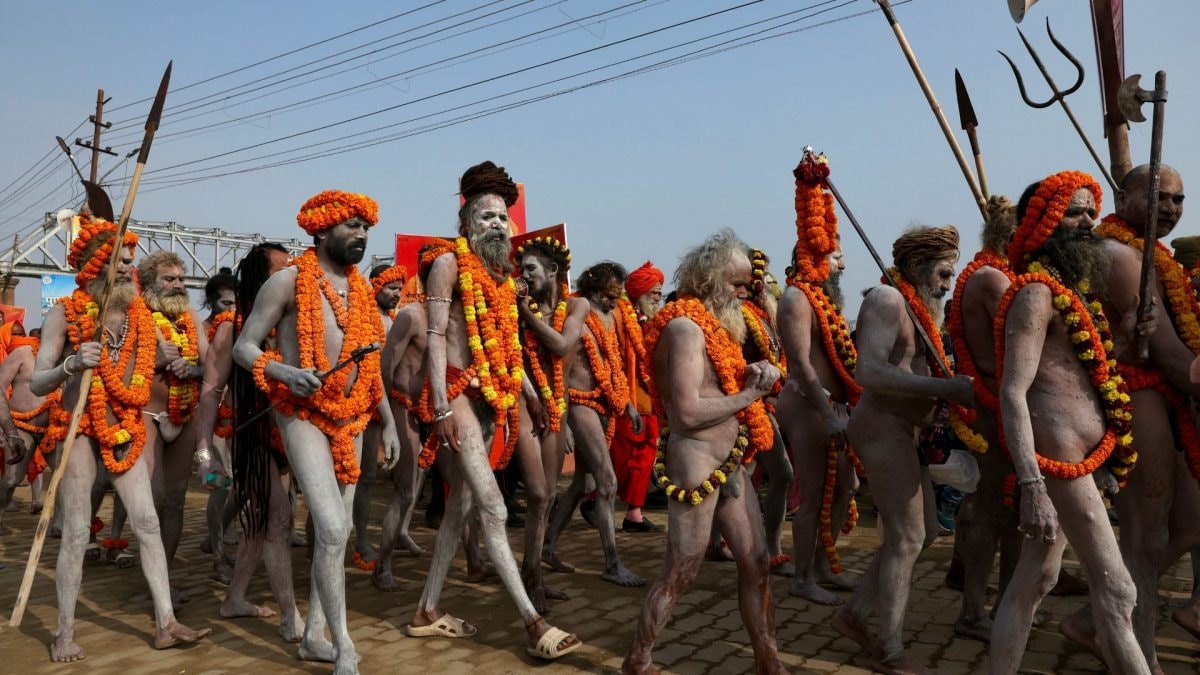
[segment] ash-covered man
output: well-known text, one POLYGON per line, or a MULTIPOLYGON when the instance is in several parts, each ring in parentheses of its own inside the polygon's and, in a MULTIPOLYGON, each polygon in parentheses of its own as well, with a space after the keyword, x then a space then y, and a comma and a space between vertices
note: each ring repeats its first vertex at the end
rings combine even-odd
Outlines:
POLYGON ((195 425, 191 423, 198 403, 208 345, 206 331, 201 330, 201 318, 189 306, 190 301, 184 283, 186 268, 182 259, 174 252, 158 251, 143 258, 138 266, 138 277, 146 304, 150 310, 159 343, 159 358, 152 383, 151 398, 144 411, 147 418, 147 441, 154 485, 157 491, 156 500, 168 564, 172 563, 182 535, 184 503, 192 470, 192 454, 197 449, 195 425))
MULTIPOLYGON (((353 520, 355 535, 353 559, 357 566, 366 571, 374 570, 378 561, 378 555, 368 539, 368 529, 371 490, 376 478, 382 426, 377 415, 373 415, 364 435, 364 449, 361 462, 362 475, 355 494, 353 509, 353 520)), ((407 269, 403 266, 376 265, 370 272, 370 282, 383 330, 378 341, 382 347, 385 342, 401 297, 402 290, 407 280, 407 269)))
POLYGON ((9 353, 0 364, 0 391, 11 391, 7 397, 0 395, 0 429, 5 437, 0 444, 3 451, 5 465, 0 480, 0 536, 6 532, 2 519, 18 485, 28 477, 31 482, 47 468, 46 453, 52 453, 59 439, 46 434, 52 408, 62 408, 58 404, 60 392, 56 389, 46 396, 35 396, 30 387, 39 345, 38 338, 14 335, 9 342, 9 353))
POLYGON ((774 430, 761 400, 780 377, 779 370, 765 361, 746 365, 740 348, 747 329, 740 304, 751 292, 751 267, 744 244, 726 229, 685 253, 674 279, 681 299, 664 307, 646 327, 646 349, 653 359, 653 383, 670 431, 665 453, 656 460, 656 482, 665 489, 669 499, 667 551, 660 574, 647 592, 632 645, 621 667, 625 673, 654 673, 651 651, 680 597, 698 574, 714 520, 738 562, 738 595, 741 614, 753 646, 757 673, 785 673, 777 652, 767 544, 754 486, 742 467, 761 451, 769 451, 774 443, 774 430))
MULTIPOLYGON (((1187 398, 1200 396, 1200 387, 1189 381, 1189 367, 1200 351, 1200 305, 1191 291, 1190 273, 1159 243, 1155 255, 1155 302, 1169 320, 1158 321, 1150 342, 1149 361, 1139 363, 1134 352, 1117 354, 1119 369, 1128 382, 1133 406, 1133 434, 1138 455, 1137 470, 1129 475, 1128 485, 1113 498, 1121 524, 1120 541, 1123 558, 1137 587, 1138 599, 1133 616, 1135 635, 1153 671, 1160 667, 1154 645, 1159 575, 1200 542, 1200 530, 1194 526, 1200 516, 1200 440, 1187 398)), ((1133 168, 1122 180, 1114 213, 1104 218, 1094 232, 1104 239, 1105 309, 1109 316, 1122 316, 1134 310, 1138 302, 1142 251, 1144 244, 1151 173, 1148 164, 1133 168)), ((1183 213, 1184 187, 1179 173, 1169 166, 1161 166, 1156 238, 1162 239, 1174 230, 1183 213)), ((1099 652, 1091 612, 1082 610, 1060 624, 1064 634, 1099 652)), ((1195 635, 1200 628, 1186 611, 1175 614, 1176 621, 1195 635)))
POLYGON ((928 471, 921 460, 916 442, 918 432, 932 421, 940 399, 961 405, 972 404, 972 382, 967 376, 944 377, 936 357, 945 355, 931 353, 910 313, 936 349, 941 350, 942 299, 951 289, 960 238, 955 227, 917 227, 905 232, 893 245, 894 268, 888 270, 894 285, 880 284, 867 294, 860 309, 857 330, 858 361, 855 376, 864 391, 849 419, 846 436, 870 475, 888 477, 870 482, 883 526, 882 544, 850 602, 833 617, 834 628, 859 643, 868 654, 873 668, 884 673, 921 673, 927 670, 905 654, 901 636, 916 557, 937 537, 936 508, 928 471), (872 609, 878 611, 879 635, 874 639, 866 624, 872 609))
POLYGON ((516 259, 522 278, 528 286, 528 294, 518 300, 528 376, 538 395, 542 420, 529 420, 529 426, 538 429, 523 429, 517 449, 528 501, 528 514, 525 527, 525 547, 521 573, 534 606, 540 612, 546 611, 549 600, 566 600, 566 594, 545 586, 541 570, 542 552, 550 511, 566 450, 567 387, 564 375, 578 356, 579 342, 590 307, 585 299, 570 296, 568 288, 570 252, 560 241, 548 236, 529 240, 516 250, 516 259))
POLYGON ((369 228, 378 222, 378 205, 365 195, 333 190, 314 195, 301 208, 296 220, 315 242, 294 264, 272 275, 264 284, 233 348, 234 361, 254 374, 256 383, 278 406, 274 415, 283 437, 289 463, 305 495, 316 533, 309 611, 299 652, 301 659, 334 662, 336 673, 357 673, 358 658, 347 629, 343 558, 351 524, 349 513, 359 475, 363 433, 374 410, 383 419, 385 459, 390 469, 398 450, 391 409, 384 401, 378 352, 358 351, 375 346, 383 330, 370 285, 355 268, 365 253, 369 228), (267 352, 261 348, 274 329, 279 352, 267 352), (332 644, 324 636, 326 624, 331 630, 332 644))
POLYGON ((810 155, 796 167, 797 240, 787 282, 778 310, 779 333, 789 367, 785 386, 779 396, 777 417, 795 463, 795 480, 800 484, 799 501, 792 525, 795 573, 788 593, 822 605, 841 605, 844 601, 820 585, 830 585, 839 590, 854 590, 856 583, 842 575, 835 547, 858 483, 845 433, 851 405, 856 404, 863 391, 854 378, 858 356, 842 308, 844 304, 839 281, 845 268, 837 230, 837 220, 823 183, 827 164, 810 155), (830 499, 829 511, 823 513, 823 501, 830 499), (813 222, 822 224, 817 228, 808 227, 813 222))
POLYGON ((527 638, 526 652, 535 658, 556 659, 580 647, 580 639, 548 624, 534 608, 522 582, 505 530, 507 512, 493 473, 511 458, 520 424, 518 407, 527 387, 523 363, 524 351, 520 341, 515 285, 512 280, 507 208, 517 201, 518 189, 505 170, 489 161, 469 168, 460 179, 460 190, 465 202, 459 213, 458 236, 454 244, 430 253, 426 303, 428 311, 427 343, 428 397, 434 430, 433 451, 451 452, 458 470, 452 478, 451 497, 439 531, 425 589, 406 633, 413 637, 463 638, 476 634, 476 627, 439 609, 445 579, 456 552, 463 517, 475 499, 483 536, 489 557, 525 623, 527 638))
MULTIPOLYGON (((133 283, 132 266, 137 237, 127 231, 116 255, 115 282, 109 294, 100 341, 95 342, 97 307, 103 295, 118 225, 105 221, 90 221, 73 241, 67 262, 77 271, 77 289, 47 313, 30 389, 34 396, 45 396, 62 387, 62 410, 73 410, 81 393, 82 374, 90 369, 96 375, 88 392, 88 403, 68 460, 56 470, 64 471, 58 499, 63 516, 63 532, 56 573, 59 611, 58 624, 50 655, 58 663, 85 659, 85 652, 74 640, 74 615, 81 582, 83 554, 88 539, 91 516, 91 491, 101 464, 111 479, 129 514, 140 547, 142 567, 153 599, 156 624, 155 647, 161 649, 207 636, 211 629, 195 631, 177 622, 172 608, 166 558, 155 507, 149 460, 145 458, 148 420, 142 411, 151 401, 151 385, 159 349, 154 318, 133 283)), ((54 415, 48 432, 65 439, 71 416, 54 415)))
MULTIPOLYGON (((1097 486, 1115 477, 1122 483, 1138 457, 1132 446, 1132 405, 1127 385, 1112 359, 1119 359, 1135 329, 1136 311, 1127 312, 1116 332, 1102 309, 1106 264, 1101 240, 1091 231, 1101 203, 1101 187, 1086 173, 1065 170, 1028 187, 1017 204, 1018 227, 1008 247, 1009 263, 1018 275, 1001 300, 996 316, 996 370, 1000 379, 1000 415, 1020 494, 1020 527, 1026 538, 1016 570, 997 609, 990 650, 990 672, 1016 673, 1023 656, 1035 608, 1056 581, 1068 538, 1089 577, 1100 648, 1109 668, 1120 674, 1151 672, 1134 636, 1131 616, 1136 602, 1136 588, 1123 562, 1097 486)), ((1140 334, 1153 333, 1156 321, 1136 326, 1140 334)))

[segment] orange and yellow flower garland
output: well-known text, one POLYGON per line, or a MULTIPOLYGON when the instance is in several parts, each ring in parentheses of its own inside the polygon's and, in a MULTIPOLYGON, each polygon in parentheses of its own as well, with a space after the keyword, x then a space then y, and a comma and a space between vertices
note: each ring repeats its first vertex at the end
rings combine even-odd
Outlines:
MULTIPOLYGON (((118 224, 103 220, 93 220, 81 226, 81 230, 72 242, 68 257, 68 266, 78 270, 75 278, 78 286, 83 288, 91 281, 97 278, 110 259, 113 249, 113 241, 118 230, 118 224), (91 257, 86 263, 81 258, 91 239, 108 234, 108 241, 94 251, 91 257)), ((133 250, 138 241, 137 235, 126 229, 122 245, 133 250)))
MULTIPOLYGON (((1200 355, 1200 304, 1192 288, 1190 276, 1180 263, 1176 262, 1170 250, 1160 242, 1155 241, 1155 270, 1165 289, 1167 311, 1179 336, 1194 354, 1200 355)), ((1121 242, 1140 252, 1144 249, 1144 238, 1137 236, 1132 227, 1112 213, 1103 219, 1094 233, 1121 242)))
MULTIPOLYGON (((135 465, 146 441, 146 431, 142 413, 150 398, 150 384, 153 377, 156 346, 155 326, 150 312, 141 297, 135 297, 126 310, 128 326, 126 336, 115 363, 110 359, 107 341, 102 344, 100 363, 93 371, 86 412, 80 420, 80 432, 98 440, 102 460, 111 474, 124 473, 135 465), (116 449, 128 443, 124 459, 118 460, 115 456, 116 449), (132 360, 133 371, 128 384, 123 381, 132 360), (108 423, 108 414, 110 409, 117 422, 114 426, 108 423)), ((80 345, 93 339, 100 307, 83 289, 76 289, 71 296, 62 300, 70 343, 77 352, 80 345)), ((62 416, 52 415, 50 433, 61 433, 65 439, 66 429, 55 430, 64 420, 62 416)), ((69 423, 69 413, 64 422, 69 423)))
MULTIPOLYGON (((561 422, 567 407, 566 390, 564 382, 563 359, 559 356, 541 348, 535 333, 526 326, 524 333, 524 345, 532 376, 548 416, 548 425, 551 432, 561 431, 561 422), (543 353, 551 363, 551 377, 547 376, 543 366, 543 353)), ((567 313, 567 290, 565 286, 560 290, 560 300, 554 312, 551 324, 555 331, 562 333, 567 313)), ((531 304, 531 309, 540 320, 542 316, 536 305, 531 304)))
MULTIPOLYGON (((740 346, 734 342, 715 316, 696 298, 688 297, 669 303, 658 312, 646 326, 645 335, 646 352, 653 355, 665 325, 676 318, 686 318, 696 323, 705 335, 705 352, 713 366, 723 391, 728 395, 737 394, 744 386, 746 363, 740 346)), ((774 429, 760 398, 736 413, 738 421, 747 427, 748 445, 741 463, 749 464, 758 452, 770 450, 774 443, 774 429)), ((656 402, 661 401, 655 387, 650 393, 656 402)), ((667 418, 660 409, 660 417, 667 418)))
POLYGON ((863 391, 854 378, 854 371, 857 364, 857 352, 846 320, 840 308, 830 300, 821 285, 801 280, 796 274, 788 279, 787 283, 803 292, 807 298, 819 327, 826 355, 843 387, 850 405, 856 405, 863 391))
MULTIPOLYGON (((900 292, 911 309, 913 314, 931 340, 936 351, 936 359, 934 354, 927 354, 932 374, 949 379, 954 376, 954 372, 943 372, 943 364, 950 364, 940 337, 941 333, 925 305, 918 296, 914 287, 906 281, 896 268, 892 267, 887 271, 895 286, 900 292)), ((958 438, 972 451, 982 455, 987 449, 987 440, 969 427, 967 420, 972 419, 970 410, 958 404, 948 403, 950 409, 949 423, 958 438)))
MULTIPOLYGON (((948 318, 948 327, 954 349, 957 371, 973 378, 973 386, 977 403, 990 411, 995 412, 1000 408, 997 394, 988 389, 973 362, 966 341, 962 305, 962 298, 967 284, 971 276, 984 266, 991 267, 1004 274, 1011 281, 1015 276, 1004 256, 988 249, 983 249, 976 254, 974 258, 958 275, 948 318)), ((967 410, 963 420, 969 424, 974 423, 976 416, 975 410, 967 410)))
POLYGON ((1183 450, 1190 472, 1196 480, 1200 480, 1200 434, 1193 420, 1188 399, 1168 383, 1161 371, 1144 369, 1134 366, 1118 364, 1118 370, 1125 379, 1130 392, 1146 389, 1152 389, 1161 395, 1169 408, 1169 414, 1174 425, 1179 445, 1183 450))
POLYGON ((1025 215, 1011 238, 1008 249, 1008 257, 1014 267, 1022 268, 1029 263, 1028 255, 1041 249, 1060 224, 1076 191, 1080 189, 1087 189, 1093 193, 1097 210, 1102 206, 1102 192, 1094 178, 1087 173, 1075 171, 1064 171, 1045 178, 1029 201, 1025 215))
POLYGON ((1138 458, 1132 447, 1132 407, 1126 382, 1117 371, 1117 362, 1108 357, 1113 348, 1108 322, 1098 301, 1089 298, 1086 303, 1077 293, 1060 282, 1044 264, 1035 261, 1029 265, 1029 272, 1019 275, 1002 298, 993 324, 996 353, 997 372, 1002 378, 1004 361, 1005 321, 1015 295, 1026 285, 1040 283, 1048 286, 1053 294, 1053 306, 1060 313, 1078 357, 1087 370, 1105 411, 1106 431, 1100 443, 1079 463, 1062 462, 1036 454, 1036 460, 1042 473, 1063 480, 1070 480, 1089 475, 1112 458, 1114 463, 1111 469, 1119 484, 1123 485, 1138 458))
POLYGON ((748 437, 749 430, 745 424, 739 424, 738 436, 730 453, 718 468, 695 489, 687 489, 676 485, 666 474, 665 453, 669 439, 669 428, 663 427, 658 440, 654 470, 655 484, 663 489, 668 499, 673 499, 683 504, 698 506, 709 496, 728 482, 742 462, 749 442, 748 437))
POLYGON ((626 295, 622 296, 617 302, 614 314, 621 323, 625 335, 632 349, 632 353, 637 365, 637 375, 644 390, 649 391, 650 371, 651 366, 647 358, 642 327, 637 311, 626 295))
POLYGON ((625 376, 615 329, 607 329, 595 311, 590 311, 586 320, 586 325, 590 332, 581 335, 581 341, 597 386, 591 391, 568 389, 568 395, 571 403, 591 408, 606 419, 606 443, 610 444, 615 434, 617 417, 624 414, 631 399, 629 385, 625 376))
MULTIPOLYGON (((265 352, 254 364, 255 383, 273 400, 283 415, 293 415, 310 422, 329 438, 335 473, 339 483, 354 484, 360 475, 354 440, 366 428, 372 410, 378 406, 383 397, 379 353, 367 354, 358 365, 356 378, 348 393, 350 369, 344 368, 327 376, 319 390, 308 398, 295 400, 286 389, 268 381, 265 374, 266 361, 278 358, 277 354, 265 352)), ((331 306, 337 325, 345 333, 338 361, 346 360, 354 350, 374 342, 383 328, 369 285, 353 266, 347 268, 348 298, 343 302, 320 267, 315 250, 310 248, 295 261, 296 268, 297 338, 301 368, 326 373, 333 367, 326 352, 322 297, 331 306)))
MULTIPOLYGON (((160 312, 152 312, 152 318, 160 334, 178 348, 183 359, 192 367, 199 364, 198 339, 197 329, 190 311, 185 311, 173 322, 160 312)), ((200 380, 183 380, 167 371, 166 376, 168 383, 168 418, 173 424, 182 425, 191 419, 199 394, 200 380)))

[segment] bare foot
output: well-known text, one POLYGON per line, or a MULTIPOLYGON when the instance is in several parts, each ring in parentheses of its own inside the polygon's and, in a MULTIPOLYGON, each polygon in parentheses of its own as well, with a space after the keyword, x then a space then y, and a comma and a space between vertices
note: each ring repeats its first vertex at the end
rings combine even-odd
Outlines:
POLYGON ((165 649, 183 643, 190 643, 195 642, 210 634, 212 631, 209 627, 198 631, 192 629, 174 620, 156 631, 155 649, 165 649))
POLYGON ((472 583, 480 583, 489 578, 496 576, 495 568, 489 563, 484 563, 481 567, 468 569, 466 580, 472 583))
POLYGON ((243 599, 239 601, 228 597, 219 609, 219 615, 223 618, 237 618, 241 617, 260 618, 267 618, 275 615, 275 612, 268 607, 255 605, 243 599))
POLYGON ((548 566, 554 571, 560 573, 575 573, 575 568, 561 560, 555 551, 543 551, 542 563, 548 566))
POLYGON ((395 593, 401 591, 401 585, 392 574, 390 570, 383 570, 381 566, 377 566, 372 576, 372 582, 377 589, 383 592, 390 593, 395 593))
POLYGON ((863 651, 870 651, 872 642, 874 638, 869 629, 865 624, 845 610, 836 613, 831 620, 831 625, 839 634, 852 640, 859 644, 863 651))
POLYGON ((659 675, 660 671, 654 667, 651 661, 648 657, 644 660, 640 659, 634 660, 632 654, 628 654, 622 663, 621 671, 623 675, 659 675))
POLYGON ((406 533, 400 533, 397 537, 397 544, 406 550, 412 555, 418 557, 424 555, 426 551, 420 546, 406 533))
POLYGON ((780 558, 780 562, 774 562, 775 559, 772 559, 772 563, 770 567, 770 571, 772 575, 790 578, 794 577, 795 573, 795 568, 792 562, 788 559, 784 560, 780 558))
POLYGON ((1094 633, 1089 630, 1083 620, 1073 615, 1061 621, 1058 625, 1059 632, 1075 643, 1084 647, 1104 664, 1104 659, 1094 633))
POLYGON ((607 570, 602 574, 601 579, 620 586, 629 587, 639 587, 645 585, 645 580, 628 569, 622 564, 618 562, 614 569, 607 570))
POLYGON ((359 671, 358 664, 361 659, 351 648, 347 653, 343 654, 339 652, 335 662, 334 675, 358 675, 359 671))
POLYGON ((336 651, 331 643, 323 638, 311 639, 303 638, 298 651, 298 659, 306 661, 334 663, 336 660, 336 651))
POLYGON ((992 629, 992 620, 984 615, 973 620, 964 619, 960 618, 955 622, 954 631, 957 635, 989 643, 992 629))
POLYGON ((837 590, 848 591, 853 591, 857 589, 859 584, 858 579, 845 573, 835 574, 830 570, 818 568, 815 573, 816 583, 825 586, 831 586, 837 590))
POLYGON ((873 655, 870 660, 873 669, 886 675, 928 675, 933 672, 907 654, 903 653, 886 661, 873 655))
POLYGON ((564 601, 569 599, 570 597, 566 592, 562 591, 548 585, 544 585, 545 595, 547 599, 557 601, 564 601))
POLYGON ((1200 617, 1194 609, 1190 606, 1186 606, 1178 609, 1172 613, 1172 619, 1180 626, 1186 630, 1195 638, 1200 639, 1200 617))
POLYGON ((230 583, 232 575, 232 567, 222 560, 218 559, 213 562, 213 569, 210 573, 208 578, 219 585, 227 587, 230 583))
POLYGON ((797 596, 819 605, 828 606, 838 606, 843 605, 845 601, 827 590, 812 582, 801 582, 795 579, 790 586, 788 591, 790 595, 797 596))
POLYGON ((362 546, 356 546, 355 550, 363 561, 368 562, 374 562, 379 560, 379 556, 373 546, 367 545, 362 546))
POLYGON ((73 640, 73 635, 57 635, 51 646, 51 658, 53 662, 66 663, 85 660, 87 656, 83 649, 73 640))
POLYGON ((286 643, 293 644, 299 644, 302 640, 305 627, 305 623, 300 617, 298 613, 294 613, 292 616, 284 615, 281 620, 280 627, 278 631, 280 636, 286 643))

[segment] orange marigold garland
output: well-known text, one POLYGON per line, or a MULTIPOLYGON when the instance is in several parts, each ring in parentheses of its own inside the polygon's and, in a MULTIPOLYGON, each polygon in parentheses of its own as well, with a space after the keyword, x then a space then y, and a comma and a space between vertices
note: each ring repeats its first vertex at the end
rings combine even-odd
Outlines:
POLYGON ((642 325, 638 312, 625 294, 617 302, 614 314, 619 321, 630 344, 637 363, 637 371, 639 382, 645 390, 649 392, 650 370, 650 365, 647 358, 642 325))
MULTIPOLYGON (((278 406, 281 413, 307 420, 328 436, 337 480, 345 484, 354 484, 361 473, 355 454, 355 437, 363 431, 383 395, 378 351, 369 354, 358 364, 356 381, 349 386, 350 369, 342 369, 328 375, 317 392, 305 399, 293 398, 281 383, 271 383, 264 374, 268 360, 278 360, 278 353, 265 352, 254 364, 253 372, 256 383, 278 406)), ((336 292, 320 267, 315 250, 310 248, 295 261, 296 268, 297 341, 299 348, 300 368, 328 372, 332 366, 326 352, 322 297, 332 308, 338 327, 345 333, 338 361, 346 360, 354 350, 374 342, 383 328, 368 283, 353 266, 347 268, 348 295, 345 301, 336 292)))
POLYGON ((826 156, 807 154, 793 171, 796 184, 795 199, 797 237, 794 272, 791 276, 798 276, 807 281, 820 283, 829 277, 828 255, 837 249, 837 222, 832 195, 825 191, 825 180, 830 173, 826 156))
MULTIPOLYGON (((160 312, 153 312, 152 317, 159 333, 178 348, 182 357, 190 366, 199 365, 198 338, 197 329, 190 311, 185 311, 173 322, 160 312)), ((190 420, 199 397, 200 380, 181 380, 171 372, 167 372, 166 377, 168 384, 168 418, 173 424, 182 425, 190 420)))
POLYGON ((826 354, 845 390, 849 404, 856 405, 862 393, 862 388, 854 379, 854 371, 857 364, 857 352, 846 320, 840 308, 830 300, 821 285, 801 280, 796 274, 789 278, 787 283, 803 292, 807 298, 819 327, 826 354))
POLYGON ((356 217, 360 217, 373 225, 378 224, 378 203, 366 195, 334 190, 328 190, 313 196, 302 205, 297 216, 297 224, 311 236, 324 230, 356 217))
POLYGON ((611 443, 615 433, 617 417, 624 414, 631 399, 629 385, 625 376, 615 329, 608 329, 595 311, 590 311, 586 320, 586 325, 590 332, 580 336, 583 347, 597 385, 592 391, 568 389, 569 402, 591 408, 606 419, 606 443, 611 443))
MULTIPOLYGON (((222 397, 219 406, 217 419, 214 428, 214 433, 217 437, 226 439, 232 436, 234 410, 229 404, 226 397, 222 397)), ((236 321, 236 314, 234 310, 227 310, 213 317, 206 332, 207 338, 210 344, 214 341, 219 328, 226 323, 235 323, 236 329, 240 330, 240 321, 236 321)))
MULTIPOLYGON (((954 377, 954 372, 944 372, 943 364, 949 365, 949 360, 940 337, 941 332, 913 286, 907 282, 896 268, 888 268, 888 275, 911 309, 914 316, 931 340, 936 351, 936 359, 934 354, 927 354, 932 374, 946 378, 954 377)), ((950 409, 949 423, 958 438, 973 452, 983 454, 987 449, 987 440, 970 428, 967 420, 972 419, 970 410, 958 404, 947 403, 950 409)))
POLYGON ((1169 408, 1169 414, 1174 425, 1178 442, 1182 448, 1191 474, 1196 480, 1200 480, 1200 434, 1193 420, 1189 400, 1170 384, 1160 371, 1140 368, 1135 366, 1118 364, 1118 370, 1125 379, 1130 392, 1146 389, 1151 389, 1161 395, 1169 408))
MULTIPOLYGON (((148 308, 140 297, 135 297, 126 310, 126 331, 115 363, 106 339, 102 345, 100 364, 93 370, 86 412, 80 419, 79 432, 97 440, 102 460, 111 474, 123 473, 134 466, 144 447, 146 432, 141 410, 149 403, 156 348, 155 326, 148 308), (128 445, 123 459, 116 459, 117 448, 128 445), (133 371, 128 384, 123 381, 132 361, 133 371), (108 419, 110 410, 117 424, 110 424, 108 419)), ((76 352, 82 343, 93 340, 100 307, 83 289, 76 289, 71 296, 62 300, 70 343, 76 352)), ((66 434, 65 424, 69 424, 70 416, 52 415, 51 427, 47 434, 66 434)))
MULTIPOLYGON (((705 351, 715 371, 723 391, 728 395, 734 395, 743 389, 746 364, 741 347, 733 341, 717 319, 699 299, 688 297, 667 304, 646 325, 645 336, 646 352, 653 355, 664 327, 675 318, 686 318, 696 323, 705 335, 705 351)), ((747 427, 748 444, 742 463, 749 464, 758 452, 770 450, 774 443, 774 429, 760 398, 736 413, 739 423, 747 427)), ((655 388, 649 393, 656 402, 661 400, 655 388)), ((665 414, 660 410, 660 417, 666 419, 665 414)))
MULTIPOLYGON (((1190 274, 1177 262, 1169 249, 1160 242, 1155 241, 1155 270, 1165 289, 1167 311, 1179 336, 1194 354, 1200 355, 1200 304, 1192 287, 1190 274)), ((1144 247, 1144 238, 1137 236, 1133 229, 1114 213, 1103 219, 1095 231, 1098 235, 1119 241, 1141 252, 1144 247)))
POLYGON ((1035 261, 1029 265, 1029 272, 1019 275, 1002 298, 993 325, 996 348, 997 371, 1002 377, 1005 339, 1005 320, 1016 294, 1027 285, 1037 283, 1047 285, 1053 294, 1053 305, 1063 320, 1078 357, 1088 371, 1090 380, 1100 398, 1106 416, 1106 431, 1100 443, 1079 463, 1060 462, 1037 454, 1036 459, 1042 473, 1063 480, 1070 480, 1089 475, 1107 462, 1112 461, 1111 470, 1122 487, 1138 458, 1132 446, 1132 407, 1127 384, 1117 370, 1117 362, 1108 357, 1113 348, 1109 325, 1098 300, 1088 297, 1086 302, 1077 292, 1061 283, 1044 263, 1035 261))
MULTIPOLYGON (((561 422, 567 407, 566 390, 564 382, 563 358, 541 347, 534 331, 526 327, 524 331, 524 347, 531 374, 548 417, 548 425, 551 432, 561 431, 561 422), (551 375, 547 376, 543 364, 548 360, 551 365, 551 375)), ((567 290, 565 286, 560 290, 560 300, 554 311, 551 324, 555 331, 562 333, 567 313, 567 290)), ((531 303, 530 308, 540 320, 542 315, 537 306, 531 303)))
POLYGON ((407 268, 403 265, 395 265, 388 268, 379 274, 370 279, 372 290, 374 295, 378 295, 384 287, 390 284, 398 282, 403 286, 407 281, 408 277, 407 268))
MULTIPOLYGON (((113 240, 118 229, 118 225, 109 221, 101 220, 93 220, 81 226, 81 230, 72 242, 68 255, 68 265, 73 268, 79 270, 76 275, 76 282, 79 287, 84 287, 91 281, 97 278, 110 259, 113 248, 113 240), (96 249, 89 260, 83 261, 82 256, 90 241, 97 236, 108 236, 108 241, 96 249)), ((138 241, 137 235, 126 229, 123 240, 125 247, 133 249, 138 241)))
MULTIPOLYGON (((948 318, 949 331, 954 349, 956 366, 959 372, 973 378, 973 386, 976 403, 994 413, 1000 408, 997 394, 988 389, 974 364, 966 341, 962 305, 962 298, 967 284, 971 276, 980 269, 986 266, 994 268, 1004 274, 1011 281, 1015 276, 1004 256, 988 249, 983 249, 977 253, 975 257, 958 275, 948 318)), ((975 410, 967 410, 963 418, 967 424, 975 423, 976 415, 975 410)))

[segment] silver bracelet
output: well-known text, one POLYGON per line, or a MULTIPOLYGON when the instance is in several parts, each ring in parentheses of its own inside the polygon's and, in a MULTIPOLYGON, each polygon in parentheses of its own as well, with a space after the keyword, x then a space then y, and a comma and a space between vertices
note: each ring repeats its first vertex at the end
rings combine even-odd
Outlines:
POLYGON ((206 447, 198 449, 194 453, 194 458, 199 462, 205 462, 211 459, 211 454, 210 450, 206 447))
POLYGON ((447 409, 447 410, 435 413, 432 419, 433 422, 436 423, 452 417, 454 413, 452 409, 447 409))
POLYGON ((450 298, 444 297, 429 296, 425 297, 427 302, 435 302, 451 304, 454 301, 450 298))
POLYGON ((75 375, 76 373, 72 371, 68 365, 72 359, 76 358, 76 354, 71 354, 65 358, 61 365, 64 373, 69 377, 75 375))
POLYGON ((1019 479, 1016 483, 1018 487, 1022 487, 1039 483, 1044 483, 1044 476, 1040 475, 1030 478, 1019 479))
POLYGON ((427 328, 426 333, 429 334, 434 334, 445 337, 445 331, 438 331, 432 328, 427 328))

